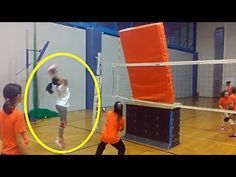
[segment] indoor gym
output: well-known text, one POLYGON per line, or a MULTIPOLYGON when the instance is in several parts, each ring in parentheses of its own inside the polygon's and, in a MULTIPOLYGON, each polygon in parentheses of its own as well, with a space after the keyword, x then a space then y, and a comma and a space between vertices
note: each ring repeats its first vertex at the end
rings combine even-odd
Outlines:
MULTIPOLYGON (((174 102, 187 106, 187 108, 181 107, 179 119, 179 144, 170 148, 164 148, 144 143, 124 138, 125 131, 120 134, 126 147, 126 155, 159 155, 192 154, 196 155, 205 154, 235 154, 236 143, 234 138, 228 136, 233 133, 228 124, 223 132, 220 127, 224 118, 222 113, 214 109, 219 109, 218 102, 221 91, 225 89, 225 82, 229 80, 234 87, 236 81, 234 74, 236 68, 234 59, 236 55, 234 51, 236 23, 170 22, 163 22, 167 45, 168 60, 173 62, 184 61, 201 61, 197 64, 179 65, 170 65, 173 82, 173 89, 175 98, 174 102), (208 63, 204 60, 226 60, 233 59, 229 63, 223 64, 208 63), (210 109, 203 112, 201 108, 210 109)), ((126 68, 117 66, 114 69, 114 64, 127 64, 124 55, 119 32, 125 29, 137 28, 147 24, 152 25, 157 23, 119 22, 96 22, 91 23, 77 22, 65 22, 63 23, 0 23, 1 49, 1 65, 2 65, 0 85, 1 91, 7 83, 13 82, 20 84, 24 90, 28 75, 34 66, 34 61, 38 58, 47 42, 49 43, 43 54, 43 57, 55 52, 70 52, 80 57, 90 66, 93 71, 101 74, 101 93, 102 107, 111 110, 116 100, 120 100, 125 105, 128 101, 143 106, 148 105, 138 98, 134 102, 128 73, 126 68), (100 66, 97 62, 100 55, 100 66)), ((51 81, 46 69, 51 65, 57 64, 59 73, 67 77, 71 93, 70 106, 68 110, 68 123, 65 131, 66 149, 73 148, 82 142, 89 134, 93 125, 94 107, 94 87, 90 75, 80 63, 62 57, 46 62, 40 69, 31 84, 28 100, 29 110, 40 108, 46 108, 56 112, 55 105, 56 96, 47 94, 45 87, 51 81)), ((43 142, 52 148, 59 149, 55 141, 59 121, 58 117, 51 118, 44 117, 31 122, 33 129, 43 142)), ((101 133, 105 122, 105 112, 101 112, 98 129, 84 146, 78 150, 68 154, 79 155, 94 155, 100 140, 101 133)), ((29 140, 29 154, 35 155, 46 154, 55 154, 40 146, 28 130, 29 140)), ((113 155, 117 154, 116 150, 109 144, 103 153, 113 155)), ((23 101, 18 107, 23 111, 23 101)), ((1 98, 1 105, 5 102, 1 98)))

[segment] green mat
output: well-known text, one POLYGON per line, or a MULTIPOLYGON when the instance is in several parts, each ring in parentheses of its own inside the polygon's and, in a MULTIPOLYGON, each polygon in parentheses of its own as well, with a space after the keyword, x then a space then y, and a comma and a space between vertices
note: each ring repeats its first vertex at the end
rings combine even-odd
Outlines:
POLYGON ((30 111, 29 112, 28 114, 30 119, 42 119, 47 118, 58 117, 58 113, 57 112, 46 109, 44 109, 36 108, 38 109, 34 109, 30 111))

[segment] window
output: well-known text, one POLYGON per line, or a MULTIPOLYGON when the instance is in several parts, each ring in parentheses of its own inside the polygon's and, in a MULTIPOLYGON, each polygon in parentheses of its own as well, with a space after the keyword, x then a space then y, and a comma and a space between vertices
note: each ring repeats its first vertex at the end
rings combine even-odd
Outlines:
POLYGON ((166 34, 167 41, 168 47, 173 48, 175 48, 181 50, 187 50, 191 52, 195 51, 194 50, 194 41, 195 43, 194 34, 194 25, 196 25, 192 22, 168 22, 164 23, 166 34))

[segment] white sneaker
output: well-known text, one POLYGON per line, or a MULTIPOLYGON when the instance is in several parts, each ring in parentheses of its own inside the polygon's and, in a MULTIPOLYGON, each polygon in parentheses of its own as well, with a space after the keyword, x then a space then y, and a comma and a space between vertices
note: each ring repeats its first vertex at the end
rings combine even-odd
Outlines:
POLYGON ((64 148, 65 147, 64 144, 63 140, 60 141, 58 137, 57 137, 55 141, 55 142, 60 148, 64 148))

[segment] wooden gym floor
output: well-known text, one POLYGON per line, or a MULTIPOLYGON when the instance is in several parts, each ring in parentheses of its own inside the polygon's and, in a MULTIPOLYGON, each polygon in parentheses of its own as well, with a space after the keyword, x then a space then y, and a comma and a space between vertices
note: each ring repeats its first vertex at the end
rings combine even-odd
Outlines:
MULTIPOLYGON (((219 113, 200 111, 181 109, 180 134, 180 144, 172 149, 164 149, 157 147, 152 147, 134 142, 124 141, 126 148, 126 155, 171 155, 175 154, 182 155, 199 155, 232 154, 232 155, 236 154, 236 139, 227 137, 232 133, 228 124, 225 131, 220 131, 220 126, 223 120, 223 116, 219 113)), ((80 144, 88 135, 91 129, 92 119, 92 111, 78 111, 68 113, 68 124, 65 130, 65 135, 66 149, 72 148, 80 144)), ((38 136, 44 143, 52 148, 59 149, 54 141, 57 135, 57 131, 59 122, 59 118, 37 120, 36 124, 31 125, 38 136)), ((100 133, 105 122, 104 114, 102 112, 99 124, 99 131, 93 135, 91 139, 80 149, 69 154, 73 155, 94 155, 97 147, 100 141, 100 133)), ((180 99, 176 101, 185 104, 189 104, 209 107, 209 106, 217 108, 217 99, 201 98, 198 101, 190 99, 180 99)), ((31 155, 49 155, 54 153, 50 152, 42 147, 37 143, 29 132, 28 133, 30 138, 29 151, 31 155)), ((116 155, 117 151, 110 145, 108 145, 104 152, 105 155, 116 155)), ((124 132, 120 134, 124 136, 124 132)))

